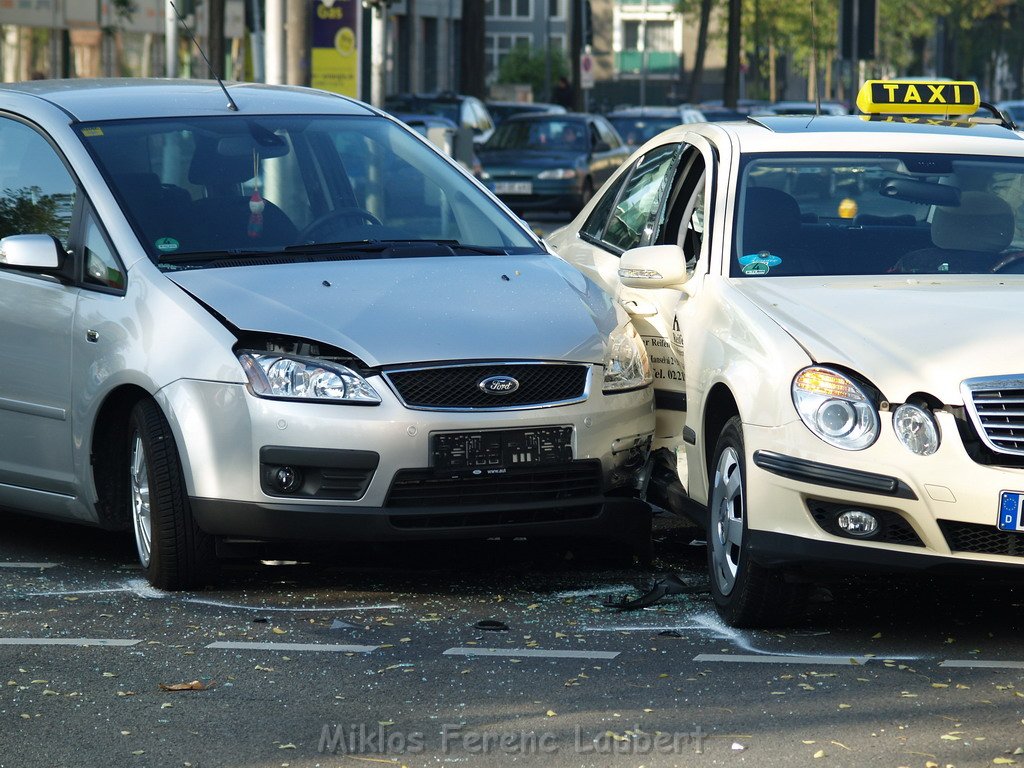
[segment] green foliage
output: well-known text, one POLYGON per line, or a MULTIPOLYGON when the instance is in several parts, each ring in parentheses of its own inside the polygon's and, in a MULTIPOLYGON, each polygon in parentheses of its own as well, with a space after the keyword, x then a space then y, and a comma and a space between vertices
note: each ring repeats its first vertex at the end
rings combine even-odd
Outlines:
MULTIPOLYGON (((525 45, 518 45, 502 60, 498 73, 497 82, 501 84, 530 84, 535 95, 544 95, 547 66, 547 57, 543 50, 535 50, 525 45)), ((549 54, 551 63, 551 83, 555 84, 560 76, 569 76, 569 70, 564 54, 559 50, 551 50, 549 54)))
POLYGON ((40 188, 33 186, 15 190, 5 189, 0 197, 0 237, 18 234, 51 234, 66 242, 73 204, 72 196, 65 194, 43 195, 40 188))

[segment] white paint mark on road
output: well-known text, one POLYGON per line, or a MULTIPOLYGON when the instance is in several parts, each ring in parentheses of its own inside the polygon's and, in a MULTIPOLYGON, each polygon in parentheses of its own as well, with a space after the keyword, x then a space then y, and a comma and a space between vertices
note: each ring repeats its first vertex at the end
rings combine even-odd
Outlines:
POLYGON ((940 662, 939 666, 944 667, 967 668, 1019 669, 1024 669, 1024 661, 1003 661, 976 659, 970 659, 968 660, 945 660, 940 662))
POLYGON ((0 562, 0 568, 17 569, 37 569, 41 570, 56 567, 60 564, 57 563, 47 562, 0 562))
POLYGON ((870 656, 859 656, 791 655, 765 654, 701 654, 693 658, 695 662, 759 663, 803 664, 812 665, 832 665, 861 666, 872 660, 870 656))
POLYGON ((566 591, 555 593, 552 597, 559 599, 582 598, 599 595, 617 594, 629 592, 631 587, 620 585, 608 585, 585 589, 566 591))
POLYGON ((137 645, 143 641, 136 639, 106 639, 84 638, 0 638, 0 645, 33 646, 76 646, 80 647, 99 646, 124 647, 137 645))
POLYGON ((699 626, 691 624, 680 625, 662 624, 653 624, 649 625, 633 625, 617 626, 595 627, 583 627, 581 631, 594 632, 656 632, 673 630, 678 631, 690 630, 693 631, 706 631, 706 627, 699 626))
POLYGON ((445 650, 443 655, 458 656, 491 656, 514 657, 559 658, 588 659, 615 659, 620 652, 596 651, 575 651, 532 649, 491 648, 457 647, 445 650))
POLYGON ((316 651, 325 652, 370 653, 377 650, 380 646, 331 644, 272 643, 255 642, 214 642, 204 647, 209 649, 260 650, 288 652, 316 651))

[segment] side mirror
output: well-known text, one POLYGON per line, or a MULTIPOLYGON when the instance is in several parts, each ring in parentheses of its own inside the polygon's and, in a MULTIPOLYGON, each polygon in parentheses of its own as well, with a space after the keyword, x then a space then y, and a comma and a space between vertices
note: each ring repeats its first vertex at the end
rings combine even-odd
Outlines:
POLYGON ((56 272, 62 267, 66 254, 59 240, 51 235, 35 234, 13 235, 0 239, 0 267, 4 267, 39 272, 56 272))
POLYGON ((658 245, 635 248, 627 251, 622 255, 618 272, 621 283, 627 287, 644 289, 667 288, 681 288, 689 278, 685 256, 681 247, 677 245, 658 245))

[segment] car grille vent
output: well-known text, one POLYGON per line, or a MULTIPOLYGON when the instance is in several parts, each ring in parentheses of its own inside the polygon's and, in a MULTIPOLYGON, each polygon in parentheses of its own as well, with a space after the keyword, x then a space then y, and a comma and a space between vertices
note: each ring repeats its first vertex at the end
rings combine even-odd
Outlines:
POLYGON ((602 493, 602 470, 600 461, 587 459, 567 463, 508 469, 506 473, 476 475, 469 473, 454 475, 429 469, 409 469, 397 471, 385 503, 387 508, 434 507, 500 506, 529 503, 555 503, 599 497, 602 493))
POLYGON ((1024 377, 986 378, 966 380, 962 385, 965 404, 982 441, 992 450, 998 453, 1024 456, 1024 377))
POLYGON ((939 520, 938 523, 949 547, 952 551, 1020 557, 1024 557, 1024 534, 1000 530, 992 526, 944 520, 939 520))
POLYGON ((600 515, 601 505, 585 505, 577 507, 529 510, 512 510, 439 514, 435 515, 390 515, 389 520, 394 527, 406 529, 458 528, 518 525, 591 519, 600 515))
POLYGON ((532 363, 506 364, 496 363, 385 371, 383 375, 406 406, 413 408, 437 410, 492 410, 566 404, 586 400, 591 366, 578 364, 554 364, 532 363), (494 376, 511 377, 519 384, 515 391, 499 394, 487 393, 480 388, 481 381, 494 376))

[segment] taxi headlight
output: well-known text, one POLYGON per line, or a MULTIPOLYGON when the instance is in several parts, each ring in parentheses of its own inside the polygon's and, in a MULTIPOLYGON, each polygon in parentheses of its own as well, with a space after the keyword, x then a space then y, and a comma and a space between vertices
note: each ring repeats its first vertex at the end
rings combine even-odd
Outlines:
POLYGON ((615 330, 610 337, 604 363, 604 378, 603 393, 612 393, 638 389, 650 385, 653 379, 649 357, 643 342, 631 324, 615 330))
POLYGON ((560 180, 576 178, 577 174, 577 170, 570 168, 558 168, 554 169, 550 169, 540 172, 537 177, 538 179, 549 180, 555 179, 560 180))
POLYGON ((912 452, 919 455, 926 456, 935 453, 939 445, 939 431, 938 426, 930 410, 913 403, 905 403, 894 410, 893 417, 893 427, 900 442, 912 452))
POLYGON ((238 357, 252 389, 257 396, 276 399, 326 401, 375 405, 381 402, 380 397, 364 378, 346 366, 333 362, 287 355, 256 352, 240 352, 238 357))
POLYGON ((809 367, 800 371, 794 379, 792 386, 793 402, 803 422, 812 432, 826 443, 845 450, 862 450, 873 444, 878 436, 880 423, 876 407, 866 394, 861 386, 840 372, 822 367, 809 367))

